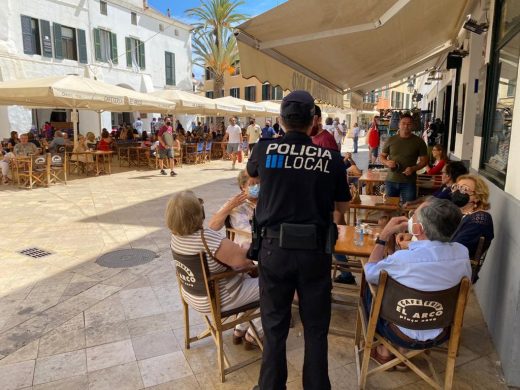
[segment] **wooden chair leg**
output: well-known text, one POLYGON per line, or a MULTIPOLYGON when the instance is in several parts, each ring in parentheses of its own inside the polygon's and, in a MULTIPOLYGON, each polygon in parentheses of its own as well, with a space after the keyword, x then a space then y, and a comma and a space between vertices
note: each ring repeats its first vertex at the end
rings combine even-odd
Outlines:
POLYGON ((189 312, 188 305, 184 302, 183 301, 183 305, 185 324, 185 347, 186 349, 190 349, 190 332, 189 327, 190 329, 189 318, 189 312))
POLYGON ((225 359, 223 345, 222 332, 219 330, 217 330, 216 339, 217 343, 218 361, 220 373, 220 378, 222 383, 226 382, 225 381, 225 366, 224 357, 225 359))

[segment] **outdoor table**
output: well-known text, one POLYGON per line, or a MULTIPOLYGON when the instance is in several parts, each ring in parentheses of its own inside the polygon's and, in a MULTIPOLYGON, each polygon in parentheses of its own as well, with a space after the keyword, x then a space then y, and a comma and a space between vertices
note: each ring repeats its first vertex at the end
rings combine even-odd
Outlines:
POLYGON ((140 146, 129 146, 125 149, 127 150, 127 155, 129 166, 133 166, 140 167, 141 165, 145 166, 149 166, 149 162, 148 159, 144 158, 149 150, 149 148, 140 146))
POLYGON ((75 173, 79 175, 81 173, 88 175, 89 170, 89 166, 94 167, 95 163, 94 158, 91 151, 73 151, 71 152, 67 152, 69 161, 68 166, 68 174, 75 173), (71 171, 75 168, 75 172, 71 171), (75 156, 75 158, 72 157, 75 156))
POLYGON ((393 213, 397 213, 400 209, 400 197, 386 197, 385 201, 383 201, 383 196, 371 195, 360 195, 361 203, 355 203, 349 202, 349 210, 347 214, 347 219, 346 221, 347 225, 350 225, 350 209, 354 209, 354 217, 353 219, 355 224, 357 220, 357 210, 361 209, 379 211, 385 212, 389 214, 393 213))
POLYGON ((373 195, 374 193, 373 189, 375 184, 380 184, 385 182, 388 174, 387 171, 381 171, 369 170, 364 173, 359 179, 359 183, 366 183, 366 195, 373 195))
MULTIPOLYGON (((359 273, 363 273, 363 266, 368 259, 375 245, 375 241, 373 236, 364 235, 364 246, 358 246, 354 244, 355 226, 350 226, 338 225, 338 238, 335 246, 334 253, 350 256, 345 266, 352 272, 359 273), (356 256, 356 259, 351 258, 356 256)), ((332 302, 339 304, 357 307, 358 301, 360 294, 358 285, 350 285, 333 282, 332 296, 333 294, 332 302), (355 303, 334 298, 335 296, 355 298, 355 303)), ((349 337, 354 337, 356 331, 330 327, 330 332, 337 335, 349 337)), ((337 264, 343 264, 338 261, 337 264)))

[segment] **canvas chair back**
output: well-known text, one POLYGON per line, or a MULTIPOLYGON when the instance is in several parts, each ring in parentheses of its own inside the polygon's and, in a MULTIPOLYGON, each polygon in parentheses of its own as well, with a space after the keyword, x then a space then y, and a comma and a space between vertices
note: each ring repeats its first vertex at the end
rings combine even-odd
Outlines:
POLYGON ((402 327, 415 330, 425 330, 441 328, 445 328, 449 326, 453 323, 460 288, 460 284, 448 289, 440 291, 422 291, 407 287, 387 276, 385 288, 381 306, 380 317, 390 322, 402 327))
POLYGON ((194 255, 185 255, 176 253, 172 251, 174 261, 179 282, 180 282, 183 290, 189 294, 199 297, 207 297, 209 300, 207 285, 206 286, 205 273, 209 276, 209 270, 207 267, 207 262, 205 258, 205 253, 202 253, 194 255))

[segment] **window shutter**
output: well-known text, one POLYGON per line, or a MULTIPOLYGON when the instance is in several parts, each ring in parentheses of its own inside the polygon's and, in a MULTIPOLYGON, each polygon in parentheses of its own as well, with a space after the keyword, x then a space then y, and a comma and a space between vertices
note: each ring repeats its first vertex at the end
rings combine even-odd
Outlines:
POLYGON ((171 77, 171 57, 170 53, 166 52, 165 53, 165 74, 166 84, 169 85, 173 85, 173 81, 171 77))
POLYGON ((54 43, 54 48, 55 46, 54 53, 54 57, 57 59, 62 59, 63 57, 62 42, 61 29, 61 25, 56 23, 53 23, 54 43))
POLYGON ((34 41, 32 33, 31 18, 23 15, 21 15, 21 21, 22 33, 23 45, 24 53, 29 54, 34 54, 35 48, 34 41))
POLYGON ((250 96, 250 100, 252 101, 256 101, 256 86, 252 86, 251 89, 250 96))
POLYGON ((76 29, 77 34, 78 50, 78 54, 79 62, 82 63, 88 63, 87 53, 86 38, 85 30, 80 29, 76 29))
POLYGON ((118 59, 117 40, 117 35, 114 33, 110 33, 111 45, 111 59, 113 64, 118 64, 118 59))
POLYGON ((176 85, 176 78, 175 69, 176 71, 175 62, 175 54, 173 53, 168 53, 170 54, 171 62, 171 73, 172 85, 176 85))
POLYGON ((127 65, 128 67, 132 67, 132 62, 131 43, 131 39, 127 37, 125 37, 126 53, 126 57, 127 65))
POLYGON ((52 57, 52 46, 51 33, 50 22, 45 20, 40 20, 40 26, 42 46, 42 55, 46 57, 52 57))
POLYGON ((100 30, 96 28, 94 28, 94 41, 95 55, 95 59, 96 61, 100 61, 102 60, 101 55, 101 51, 100 34, 100 30))
POLYGON ((141 69, 145 69, 145 49, 144 42, 138 41, 138 45, 139 61, 139 66, 141 69))

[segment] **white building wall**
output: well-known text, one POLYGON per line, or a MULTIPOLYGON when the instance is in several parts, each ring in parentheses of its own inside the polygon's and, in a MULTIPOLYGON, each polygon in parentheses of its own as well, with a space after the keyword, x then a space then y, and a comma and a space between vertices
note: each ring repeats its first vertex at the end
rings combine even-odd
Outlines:
MULTIPOLYGON (((7 80, 69 74, 90 75, 111 84, 118 85, 138 91, 145 92, 166 88, 165 71, 165 50, 175 54, 175 68, 176 88, 192 91, 191 40, 190 27, 144 7, 142 0, 108 0, 108 11, 106 16, 101 14, 99 0, 78 1, 74 0, 3 0, 7 3, 0 9, 0 18, 3 22, 0 26, 0 80, 7 80), (86 38, 88 64, 82 64, 77 61, 24 54, 23 47, 20 15, 46 20, 52 24, 56 23, 73 28, 85 30, 86 38), (95 61, 93 28, 101 28, 117 34, 118 65, 95 61), (133 37, 145 43, 145 70, 137 70, 127 67, 125 49, 125 37, 133 37), (131 25, 131 12, 137 13, 137 25, 131 25), (160 32, 160 24, 164 30, 160 32)), ((31 111, 24 108, 12 106, 8 107, 0 106, 0 137, 7 137, 11 130, 26 131, 30 129, 32 124, 31 111)), ((80 132, 93 131, 97 134, 102 127, 111 128, 111 113, 102 113, 100 122, 98 113, 80 111, 80 132)), ((38 117, 40 124, 50 119, 49 114, 42 111, 38 117)), ((149 114, 147 119, 143 119, 146 128, 154 115, 149 114)), ((134 118, 141 114, 134 112, 134 118)))

